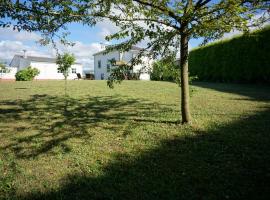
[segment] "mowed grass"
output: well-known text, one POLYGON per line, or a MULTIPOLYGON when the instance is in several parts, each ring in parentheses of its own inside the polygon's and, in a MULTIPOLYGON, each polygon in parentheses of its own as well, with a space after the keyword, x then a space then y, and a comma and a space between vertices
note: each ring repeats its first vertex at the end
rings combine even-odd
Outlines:
POLYGON ((64 81, 37 81, 32 82, 0 82, 0 199, 270 199, 270 87, 260 86, 207 83, 195 83, 191 97, 191 109, 194 122, 190 125, 179 124, 180 114, 180 90, 175 84, 163 82, 127 81, 111 90, 107 87, 105 81, 68 81, 68 98, 64 97, 64 81))

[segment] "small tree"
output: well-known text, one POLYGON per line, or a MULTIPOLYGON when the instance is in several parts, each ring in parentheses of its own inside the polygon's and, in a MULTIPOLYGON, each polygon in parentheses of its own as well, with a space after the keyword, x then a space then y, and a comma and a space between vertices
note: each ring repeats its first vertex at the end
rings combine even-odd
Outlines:
POLYGON ((68 77, 71 66, 75 63, 75 58, 73 54, 65 53, 62 55, 58 54, 57 60, 56 62, 58 66, 58 70, 63 74, 65 81, 65 97, 67 93, 67 77, 68 77))

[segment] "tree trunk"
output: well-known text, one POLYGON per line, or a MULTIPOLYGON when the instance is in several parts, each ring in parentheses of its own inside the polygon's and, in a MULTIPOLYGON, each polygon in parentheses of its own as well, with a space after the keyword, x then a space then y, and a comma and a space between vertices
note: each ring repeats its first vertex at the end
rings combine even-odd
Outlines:
POLYGON ((67 113, 68 104, 67 93, 67 78, 65 75, 65 103, 64 112, 67 113))
POLYGON ((189 123, 191 120, 191 118, 189 106, 189 84, 188 65, 188 53, 189 55, 188 48, 188 36, 184 34, 182 36, 181 34, 181 39, 180 54, 181 52, 180 60, 181 80, 181 107, 182 123, 189 123))
POLYGON ((67 77, 65 77, 65 98, 67 95, 67 77))

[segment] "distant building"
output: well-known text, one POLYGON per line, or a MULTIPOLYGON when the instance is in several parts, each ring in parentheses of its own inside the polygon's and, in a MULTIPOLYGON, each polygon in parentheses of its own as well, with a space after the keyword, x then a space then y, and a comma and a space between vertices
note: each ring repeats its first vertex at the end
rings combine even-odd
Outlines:
MULTIPOLYGON (((59 80, 64 79, 64 78, 63 74, 58 70, 58 66, 56 63, 56 58, 43 57, 29 56, 15 55, 12 60, 9 67, 9 72, 2 74, 2 79, 15 79, 15 73, 25 68, 30 66, 34 68, 36 68, 40 71, 39 75, 34 78, 38 80, 46 79, 50 79, 59 80)), ((77 73, 80 73, 82 76, 83 70, 82 64, 76 63, 70 68, 68 79, 73 79, 77 78, 77 73)))
MULTIPOLYGON (((93 54, 94 58, 94 71, 95 79, 98 80, 108 79, 111 69, 115 66, 111 66, 110 62, 113 58, 116 62, 128 63, 127 64, 140 52, 141 48, 133 46, 128 52, 121 52, 117 50, 105 54, 104 55, 105 51, 101 51, 97 53, 93 54)), ((137 65, 133 67, 132 73, 140 73, 139 79, 142 80, 150 80, 150 76, 149 69, 151 69, 152 62, 153 62, 151 58, 146 57, 142 57, 142 64, 137 65)))

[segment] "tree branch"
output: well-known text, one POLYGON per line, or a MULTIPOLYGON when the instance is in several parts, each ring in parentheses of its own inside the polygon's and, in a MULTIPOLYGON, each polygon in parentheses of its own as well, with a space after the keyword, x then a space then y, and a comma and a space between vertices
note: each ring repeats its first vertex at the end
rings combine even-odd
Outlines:
POLYGON ((148 2, 141 0, 132 0, 140 4, 147 6, 149 6, 156 9, 161 11, 162 12, 166 13, 167 15, 171 17, 177 21, 181 24, 181 17, 177 16, 174 12, 167 7, 168 8, 165 8, 158 6, 154 4, 150 1, 151 2, 147 1, 148 2))
POLYGON ((195 5, 195 10, 198 10, 199 9, 211 1, 212 0, 205 0, 203 3, 203 0, 199 0, 195 5))
POLYGON ((127 21, 125 22, 141 21, 145 21, 145 22, 147 21, 154 22, 165 25, 166 26, 173 28, 179 31, 180 29, 180 27, 176 25, 174 25, 168 22, 162 21, 156 19, 144 18, 137 18, 127 19, 123 19, 116 17, 108 16, 103 17, 109 19, 110 19, 110 20, 123 22, 127 21))

